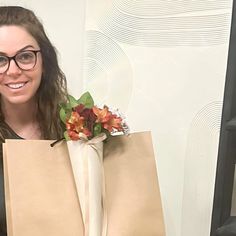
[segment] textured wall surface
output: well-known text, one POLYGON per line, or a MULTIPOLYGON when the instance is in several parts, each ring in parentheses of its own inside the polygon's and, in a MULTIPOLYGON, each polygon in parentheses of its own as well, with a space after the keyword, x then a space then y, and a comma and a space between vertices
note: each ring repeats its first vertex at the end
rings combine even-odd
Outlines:
POLYGON ((119 108, 127 115, 132 131, 151 130, 154 141, 158 174, 161 189, 167 236, 209 236, 217 154, 225 77, 232 5, 232 1, 228 0, 206 1, 172 0, 168 1, 156 0, 87 0, 86 23, 86 49, 84 75, 84 90, 90 90, 99 103, 105 103, 119 108))

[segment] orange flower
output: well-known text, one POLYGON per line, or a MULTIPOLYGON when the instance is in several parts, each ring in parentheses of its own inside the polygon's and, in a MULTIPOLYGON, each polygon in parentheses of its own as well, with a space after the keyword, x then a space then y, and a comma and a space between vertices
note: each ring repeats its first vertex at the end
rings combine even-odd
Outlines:
POLYGON ((99 108, 95 106, 92 108, 94 113, 97 117, 96 122, 99 123, 103 123, 107 122, 111 117, 112 115, 113 114, 109 111, 107 106, 103 106, 105 107, 102 109, 99 108))
POLYGON ((68 125, 67 130, 69 127, 70 131, 72 129, 76 131, 78 133, 83 129, 84 123, 84 118, 80 116, 77 112, 72 112, 70 117, 67 122, 67 127, 68 125))
POLYGON ((103 123, 103 128, 107 129, 110 132, 114 131, 112 130, 115 129, 119 131, 122 131, 123 129, 122 130, 122 126, 121 124, 122 120, 121 118, 116 116, 117 115, 111 115, 111 117, 107 122, 103 123))
POLYGON ((84 126, 85 124, 84 117, 82 117, 76 112, 72 112, 70 117, 66 123, 66 130, 67 128, 68 135, 70 138, 70 139, 75 141, 80 139, 79 134, 79 133, 83 133, 88 137, 92 135, 92 133, 85 127, 84 126))

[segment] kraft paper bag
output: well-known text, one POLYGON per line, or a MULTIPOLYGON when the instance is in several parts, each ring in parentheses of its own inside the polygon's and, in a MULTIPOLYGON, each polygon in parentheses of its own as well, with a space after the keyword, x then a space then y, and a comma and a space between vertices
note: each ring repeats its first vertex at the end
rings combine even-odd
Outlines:
POLYGON ((164 220, 163 216, 161 200, 159 188, 155 161, 151 136, 151 132, 141 132, 132 134, 129 136, 117 136, 105 143, 104 148, 104 164, 106 184, 106 200, 108 219, 108 236, 165 236, 164 220))
POLYGON ((3 144, 4 162, 5 191, 7 218, 7 224, 8 236, 76 236, 83 235, 83 226, 80 208, 73 178, 70 162, 68 158, 68 152, 65 145, 58 144, 54 148, 50 147, 51 141, 6 140, 6 144, 3 144))
MULTIPOLYGON (((53 148, 49 145, 53 142, 49 141, 6 140, 6 142, 3 146, 4 150, 4 167, 8 236, 79 236, 84 236, 84 228, 79 201, 74 180, 66 142, 57 143, 53 148)), ((104 159, 103 164, 105 175, 105 205, 107 217, 107 236, 165 236, 164 223, 161 202, 151 136, 150 132, 142 132, 124 136, 119 136, 113 137, 104 143, 104 159)))

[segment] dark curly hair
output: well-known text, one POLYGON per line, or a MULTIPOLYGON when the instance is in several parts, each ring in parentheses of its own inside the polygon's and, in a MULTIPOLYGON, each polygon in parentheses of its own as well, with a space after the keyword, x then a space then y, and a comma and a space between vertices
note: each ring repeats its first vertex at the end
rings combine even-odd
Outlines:
MULTIPOLYGON (((23 27, 37 42, 40 48, 42 57, 43 67, 43 72, 40 86, 36 94, 36 97, 38 109, 37 117, 40 128, 44 139, 57 139, 63 136, 63 131, 62 124, 59 118, 59 104, 66 101, 67 95, 67 90, 66 79, 64 74, 59 67, 58 62, 56 50, 48 38, 46 34, 42 24, 36 16, 31 10, 18 6, 2 6, 0 9, 0 26, 9 26, 11 25, 23 27)), ((3 121, 5 119, 1 111, 0 116, 3 121)))

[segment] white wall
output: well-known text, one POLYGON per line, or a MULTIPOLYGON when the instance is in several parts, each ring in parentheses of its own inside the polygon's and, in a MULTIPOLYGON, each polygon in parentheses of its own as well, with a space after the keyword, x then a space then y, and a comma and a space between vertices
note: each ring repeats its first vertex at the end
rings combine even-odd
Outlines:
POLYGON ((84 87, 92 92, 97 101, 121 108, 127 115, 129 123, 133 131, 151 130, 155 148, 158 173, 163 204, 167 236, 209 236, 210 229, 216 164, 226 67, 231 16, 232 2, 222 0, 212 1, 200 0, 196 1, 182 0, 163 1, 159 0, 140 1, 122 0, 87 0, 86 23, 87 38, 86 45, 84 87))

